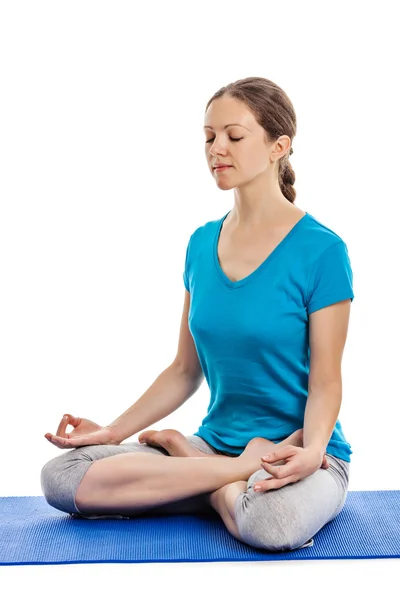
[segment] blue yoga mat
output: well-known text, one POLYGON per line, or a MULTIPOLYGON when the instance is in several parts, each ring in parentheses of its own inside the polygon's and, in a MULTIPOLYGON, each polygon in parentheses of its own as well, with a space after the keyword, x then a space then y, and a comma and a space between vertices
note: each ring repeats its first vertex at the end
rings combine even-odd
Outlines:
POLYGON ((217 513, 205 513, 174 515, 141 516, 125 519, 109 518, 91 520, 73 517, 48 505, 43 496, 23 497, 0 497, 0 565, 64 564, 69 563, 162 562, 199 562, 340 559, 400 558, 400 490, 384 491, 349 491, 343 509, 335 519, 323 527, 312 539, 313 544, 299 550, 275 552, 254 548, 237 540, 228 531, 217 513))

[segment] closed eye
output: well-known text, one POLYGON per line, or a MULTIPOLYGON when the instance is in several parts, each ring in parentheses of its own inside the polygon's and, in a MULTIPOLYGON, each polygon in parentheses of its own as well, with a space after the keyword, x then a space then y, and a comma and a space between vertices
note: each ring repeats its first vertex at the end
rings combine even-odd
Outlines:
MULTIPOLYGON (((230 137, 230 140, 236 142, 240 141, 240 140, 244 138, 234 138, 230 137)), ((213 141, 215 139, 213 138, 209 140, 206 140, 206 143, 209 143, 213 141)))

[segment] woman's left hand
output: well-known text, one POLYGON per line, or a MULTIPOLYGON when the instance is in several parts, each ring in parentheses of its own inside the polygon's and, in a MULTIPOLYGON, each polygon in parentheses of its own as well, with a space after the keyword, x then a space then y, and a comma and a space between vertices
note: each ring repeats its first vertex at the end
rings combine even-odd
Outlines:
POLYGON ((305 448, 296 446, 288 445, 266 456, 261 458, 262 462, 261 465, 263 469, 272 475, 272 477, 264 480, 257 481, 253 486, 254 491, 267 491, 271 489, 276 489, 305 478, 315 472, 320 468, 322 463, 323 468, 327 468, 324 464, 330 464, 322 460, 320 451, 310 447, 305 448), (284 465, 278 466, 272 466, 270 463, 281 461, 282 459, 287 461, 284 465))

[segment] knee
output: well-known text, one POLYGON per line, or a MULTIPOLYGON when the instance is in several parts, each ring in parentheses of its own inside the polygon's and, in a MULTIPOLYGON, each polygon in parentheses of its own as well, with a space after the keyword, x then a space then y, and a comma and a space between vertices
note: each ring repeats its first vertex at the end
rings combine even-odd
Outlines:
POLYGON ((246 493, 239 497, 236 506, 236 522, 239 533, 243 540, 251 546, 274 552, 282 552, 297 549, 311 538, 301 525, 299 517, 290 510, 289 514, 274 502, 267 498, 268 492, 261 496, 252 491, 246 493))
POLYGON ((57 509, 69 513, 76 512, 76 508, 74 504, 74 489, 76 484, 75 480, 78 476, 76 470, 78 463, 81 465, 84 457, 74 449, 73 449, 51 459, 42 467, 40 475, 41 488, 44 496, 48 504, 57 509))
POLYGON ((42 492, 48 504, 60 510, 64 510, 61 500, 62 496, 62 492, 63 480, 65 476, 64 469, 64 455, 60 455, 48 461, 42 468, 40 477, 42 492))
POLYGON ((59 508, 56 498, 60 495, 57 494, 60 471, 60 457, 55 457, 47 462, 41 469, 40 479, 42 492, 47 502, 52 506, 56 508, 59 508))

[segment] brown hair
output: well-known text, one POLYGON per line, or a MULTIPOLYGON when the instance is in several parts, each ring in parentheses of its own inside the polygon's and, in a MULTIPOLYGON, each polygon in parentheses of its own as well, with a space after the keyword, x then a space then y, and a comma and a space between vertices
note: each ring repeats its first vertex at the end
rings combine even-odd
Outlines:
MULTIPOLYGON (((243 101, 253 113, 257 122, 265 129, 267 141, 275 141, 282 135, 288 135, 292 142, 297 130, 297 123, 294 108, 288 96, 280 87, 270 80, 260 77, 249 77, 231 83, 219 89, 206 104, 206 111, 213 100, 226 95, 243 101)), ((278 175, 279 184, 282 192, 289 202, 295 203, 296 192, 293 186, 295 179, 295 173, 289 161, 289 151, 279 160, 278 175)))

